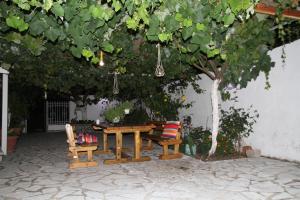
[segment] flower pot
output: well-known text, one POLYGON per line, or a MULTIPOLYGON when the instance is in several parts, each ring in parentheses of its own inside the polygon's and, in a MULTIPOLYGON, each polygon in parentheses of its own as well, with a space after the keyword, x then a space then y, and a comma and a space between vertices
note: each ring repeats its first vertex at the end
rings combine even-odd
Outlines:
POLYGON ((129 114, 130 110, 131 109, 124 109, 124 113, 127 114, 129 114))
POLYGON ((187 155, 191 155, 192 156, 196 154, 196 147, 198 147, 194 144, 190 146, 189 144, 185 144, 185 154, 187 155))
POLYGON ((19 136, 8 136, 7 139, 7 152, 10 153, 14 152, 14 150, 15 150, 18 137, 19 136))
POLYGON ((113 123, 119 123, 120 121, 120 117, 116 117, 113 119, 113 123))

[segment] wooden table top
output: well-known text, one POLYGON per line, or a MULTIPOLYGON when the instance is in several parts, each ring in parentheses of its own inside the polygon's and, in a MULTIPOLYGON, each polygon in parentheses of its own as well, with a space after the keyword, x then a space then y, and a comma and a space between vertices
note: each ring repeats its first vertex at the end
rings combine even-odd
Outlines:
POLYGON ((105 133, 113 133, 121 131, 122 132, 133 132, 138 131, 143 132, 147 132, 156 127, 155 125, 151 124, 127 124, 129 125, 123 124, 101 124, 97 125, 94 125, 94 126, 103 128, 105 133))

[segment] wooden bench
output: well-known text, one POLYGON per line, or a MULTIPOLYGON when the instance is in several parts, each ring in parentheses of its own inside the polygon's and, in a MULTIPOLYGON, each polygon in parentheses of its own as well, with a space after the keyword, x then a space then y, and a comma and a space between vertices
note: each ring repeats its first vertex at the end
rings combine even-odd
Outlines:
MULTIPOLYGON (((159 159, 164 160, 177 159, 182 157, 182 153, 179 152, 179 146, 182 142, 181 137, 181 123, 180 125, 176 135, 176 138, 165 138, 160 136, 162 135, 153 135, 153 131, 149 132, 150 133, 145 135, 144 134, 143 139, 146 139, 148 141, 147 146, 142 149, 147 150, 152 150, 153 148, 152 140, 158 142, 158 144, 162 145, 163 149, 163 153, 159 156, 159 159), (169 152, 169 147, 170 145, 174 145, 174 147, 173 152, 169 152)), ((160 123, 156 122, 157 123, 152 123, 157 127, 153 129, 155 130, 158 131, 163 131, 163 127, 165 123, 163 122, 160 123)))
POLYGON ((68 139, 67 141, 69 145, 69 152, 71 153, 72 159, 70 162, 69 167, 71 169, 81 167, 87 167, 98 166, 98 162, 97 162, 93 160, 93 151, 94 151, 98 148, 97 144, 84 144, 80 145, 76 144, 76 141, 72 127, 70 124, 66 124, 66 132, 68 139), (87 154, 87 161, 81 161, 79 158, 80 155, 82 155, 82 153, 87 154))

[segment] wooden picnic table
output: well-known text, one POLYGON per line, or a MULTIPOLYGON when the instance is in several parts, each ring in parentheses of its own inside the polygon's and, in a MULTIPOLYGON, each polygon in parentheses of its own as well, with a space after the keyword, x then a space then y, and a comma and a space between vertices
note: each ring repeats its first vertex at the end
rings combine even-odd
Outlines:
POLYGON ((156 126, 152 124, 134 125, 107 125, 100 124, 98 125, 94 125, 95 127, 99 126, 98 127, 103 129, 103 151, 105 152, 109 152, 108 145, 108 134, 115 134, 116 136, 116 142, 115 155, 116 155, 115 159, 110 159, 104 160, 104 164, 112 164, 130 162, 137 162, 148 161, 152 159, 148 156, 142 156, 141 153, 141 140, 140 133, 143 132, 152 132, 154 127, 156 126), (122 147, 123 139, 122 141, 123 133, 134 133, 134 158, 122 157, 122 147))

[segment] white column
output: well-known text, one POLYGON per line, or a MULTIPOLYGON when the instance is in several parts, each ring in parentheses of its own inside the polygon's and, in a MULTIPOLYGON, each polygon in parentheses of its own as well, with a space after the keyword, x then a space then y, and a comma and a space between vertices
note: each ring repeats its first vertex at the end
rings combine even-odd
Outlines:
POLYGON ((1 147, 4 154, 5 156, 7 153, 7 122, 8 104, 8 74, 3 74, 2 81, 2 143, 1 147))

